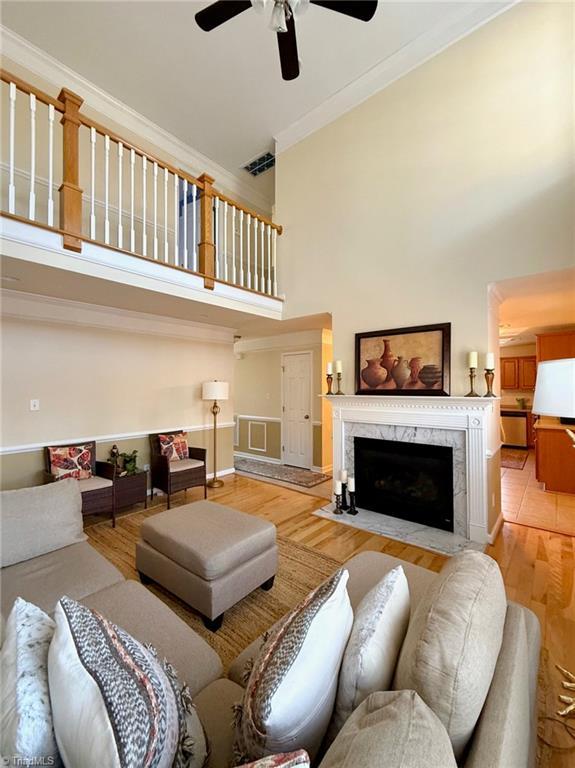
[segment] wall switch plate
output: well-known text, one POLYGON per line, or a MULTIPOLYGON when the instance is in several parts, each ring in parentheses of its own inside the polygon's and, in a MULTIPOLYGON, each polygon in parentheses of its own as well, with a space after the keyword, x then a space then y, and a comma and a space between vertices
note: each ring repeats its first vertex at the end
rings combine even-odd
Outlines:
POLYGON ((150 465, 148 464, 144 464, 143 468, 145 471, 149 471, 150 467, 150 465))
POLYGON ((40 400, 38 399, 31 399, 30 402, 30 411, 39 411, 40 409, 40 400))

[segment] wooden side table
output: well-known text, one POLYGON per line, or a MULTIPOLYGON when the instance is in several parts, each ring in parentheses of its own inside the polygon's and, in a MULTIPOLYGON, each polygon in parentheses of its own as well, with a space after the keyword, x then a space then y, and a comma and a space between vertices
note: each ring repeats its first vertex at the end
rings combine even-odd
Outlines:
POLYGON ((127 507, 143 502, 147 509, 147 486, 148 474, 147 470, 138 470, 135 474, 122 476, 116 475, 114 482, 115 488, 115 503, 116 509, 127 507))

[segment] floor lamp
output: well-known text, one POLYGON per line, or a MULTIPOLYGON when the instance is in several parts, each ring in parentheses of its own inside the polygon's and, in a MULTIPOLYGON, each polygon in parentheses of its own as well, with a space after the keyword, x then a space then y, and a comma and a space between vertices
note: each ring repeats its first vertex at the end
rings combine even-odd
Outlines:
POLYGON ((217 478, 217 417, 220 411, 220 407, 217 401, 226 401, 229 397, 229 386, 228 382, 218 381, 209 381, 202 384, 202 399, 206 401, 212 401, 211 411, 213 415, 213 478, 207 482, 208 487, 214 488, 218 488, 224 485, 223 481, 217 478))

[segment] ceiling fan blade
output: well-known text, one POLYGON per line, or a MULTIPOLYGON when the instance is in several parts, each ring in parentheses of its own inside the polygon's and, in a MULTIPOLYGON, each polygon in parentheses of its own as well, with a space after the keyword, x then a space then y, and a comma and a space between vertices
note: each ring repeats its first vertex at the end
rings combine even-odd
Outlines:
POLYGON ((217 0, 217 1, 195 14, 195 19, 200 28, 205 31, 210 31, 231 19, 244 11, 249 9, 252 5, 250 0, 217 0))
POLYGON ((277 34, 282 75, 284 80, 293 80, 299 76, 299 66, 297 44, 294 19, 291 15, 287 22, 287 32, 278 32, 277 34))
POLYGON ((377 0, 310 0, 311 3, 355 18, 366 22, 372 19, 376 11, 378 3, 377 0))

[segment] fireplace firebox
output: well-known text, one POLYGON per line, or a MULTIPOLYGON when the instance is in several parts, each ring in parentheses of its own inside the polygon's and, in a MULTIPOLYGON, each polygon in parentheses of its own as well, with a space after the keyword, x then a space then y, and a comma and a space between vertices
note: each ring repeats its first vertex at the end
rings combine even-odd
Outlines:
POLYGON ((454 528, 453 465, 452 447, 358 437, 354 437, 356 492, 357 507, 452 532, 454 528))

